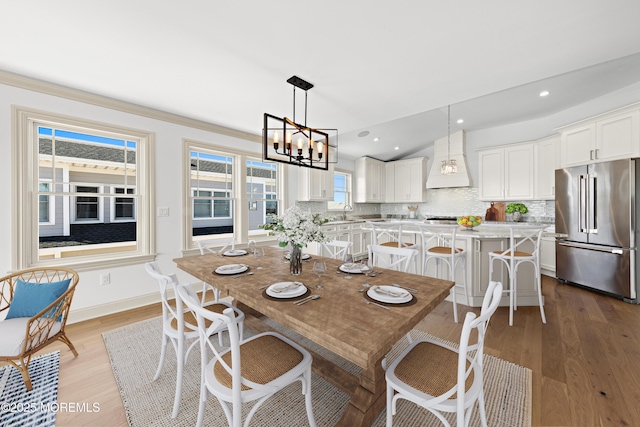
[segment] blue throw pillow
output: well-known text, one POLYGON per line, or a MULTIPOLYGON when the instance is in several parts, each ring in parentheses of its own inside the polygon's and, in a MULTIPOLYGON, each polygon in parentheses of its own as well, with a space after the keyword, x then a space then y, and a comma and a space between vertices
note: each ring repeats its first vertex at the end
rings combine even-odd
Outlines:
MULTIPOLYGON (((71 280, 70 278, 65 280, 57 282, 44 283, 40 284, 36 283, 25 282, 19 279, 17 280, 9 310, 5 319, 24 317, 32 317, 41 311, 53 302, 68 289, 71 280)), ((52 317, 55 311, 55 307, 50 314, 48 313, 44 316, 52 317)), ((60 317, 56 320, 60 321, 60 317)))

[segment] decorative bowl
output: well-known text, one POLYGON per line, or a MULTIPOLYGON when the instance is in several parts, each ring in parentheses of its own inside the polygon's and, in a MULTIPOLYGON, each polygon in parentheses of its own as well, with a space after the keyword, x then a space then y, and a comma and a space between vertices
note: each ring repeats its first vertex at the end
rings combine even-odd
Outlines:
POLYGON ((467 229, 473 229, 473 227, 480 225, 482 222, 482 217, 473 215, 468 215, 466 216, 462 216, 457 218, 457 223, 461 226, 467 229))

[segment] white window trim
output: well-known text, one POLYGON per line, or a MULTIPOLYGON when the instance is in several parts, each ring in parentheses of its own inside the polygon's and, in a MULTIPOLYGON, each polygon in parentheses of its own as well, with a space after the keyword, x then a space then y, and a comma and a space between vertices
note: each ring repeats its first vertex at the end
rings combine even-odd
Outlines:
MULTIPOLYGON (((214 200, 228 200, 224 198, 222 199, 214 199, 220 196, 214 196, 213 193, 218 192, 222 192, 227 193, 227 197, 230 202, 232 202, 233 196, 233 192, 230 190, 211 188, 201 188, 191 187, 191 195, 195 197, 195 191, 208 191, 212 193, 211 198, 211 210, 210 212, 211 216, 207 217, 194 217, 193 206, 191 212, 193 221, 205 221, 218 220, 231 219, 231 216, 224 216, 226 217, 218 216, 219 217, 214 216, 214 200)), ((205 195, 200 197, 206 197, 205 195)))
MULTIPOLYGON (((248 209, 245 209, 251 199, 247 197, 246 190, 247 181, 246 172, 246 159, 261 159, 261 153, 245 151, 210 143, 196 141, 189 139, 183 139, 183 155, 182 159, 183 171, 183 188, 191 188, 191 170, 189 164, 190 155, 191 151, 211 151, 225 154, 233 158, 232 183, 233 181, 232 197, 236 203, 233 203, 234 235, 237 244, 244 244, 251 238, 267 244, 278 242, 274 236, 254 235, 248 230, 248 209)), ((191 201, 191 193, 183 191, 184 230, 183 235, 183 255, 195 253, 196 245, 192 236, 193 216, 191 201)), ((281 211, 286 210, 287 192, 286 194, 287 170, 282 164, 277 164, 278 184, 278 193, 280 197, 277 201, 281 211)))
POLYGON ((18 270, 34 267, 63 265, 81 271, 128 265, 133 265, 155 259, 155 133, 130 128, 16 106, 12 106, 12 148, 12 176, 13 180, 12 207, 13 220, 12 235, 12 243, 15 250, 11 269, 18 270), (135 251, 117 252, 59 259, 38 260, 38 228, 37 191, 33 191, 39 163, 38 151, 34 144, 36 123, 50 123, 54 125, 76 126, 82 129, 88 128, 95 132, 125 134, 139 141, 137 148, 138 163, 136 174, 136 188, 140 191, 137 216, 145 219, 137 222, 137 246, 135 251))

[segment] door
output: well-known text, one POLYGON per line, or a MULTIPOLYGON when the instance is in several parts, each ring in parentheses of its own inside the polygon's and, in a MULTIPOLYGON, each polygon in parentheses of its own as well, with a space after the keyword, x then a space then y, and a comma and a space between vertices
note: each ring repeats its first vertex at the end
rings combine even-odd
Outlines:
POLYGON ((555 173, 556 194, 555 219, 557 233, 567 234, 567 240, 588 243, 588 238, 585 222, 586 200, 584 199, 585 187, 584 181, 588 171, 587 166, 577 166, 577 167, 558 169, 555 173))
POLYGON ((632 247, 631 236, 632 225, 631 216, 631 194, 630 177, 635 176, 635 162, 627 159, 589 165, 589 185, 588 189, 592 211, 589 216, 589 243, 603 245, 627 248, 632 247))

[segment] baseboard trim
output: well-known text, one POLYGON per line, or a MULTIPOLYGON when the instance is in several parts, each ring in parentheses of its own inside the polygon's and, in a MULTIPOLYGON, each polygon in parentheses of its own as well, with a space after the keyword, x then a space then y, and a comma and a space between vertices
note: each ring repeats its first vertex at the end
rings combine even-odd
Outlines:
POLYGON ((67 320, 67 324, 72 324, 129 310, 160 302, 161 301, 159 293, 153 293, 116 301, 113 302, 70 311, 69 316, 67 320))

